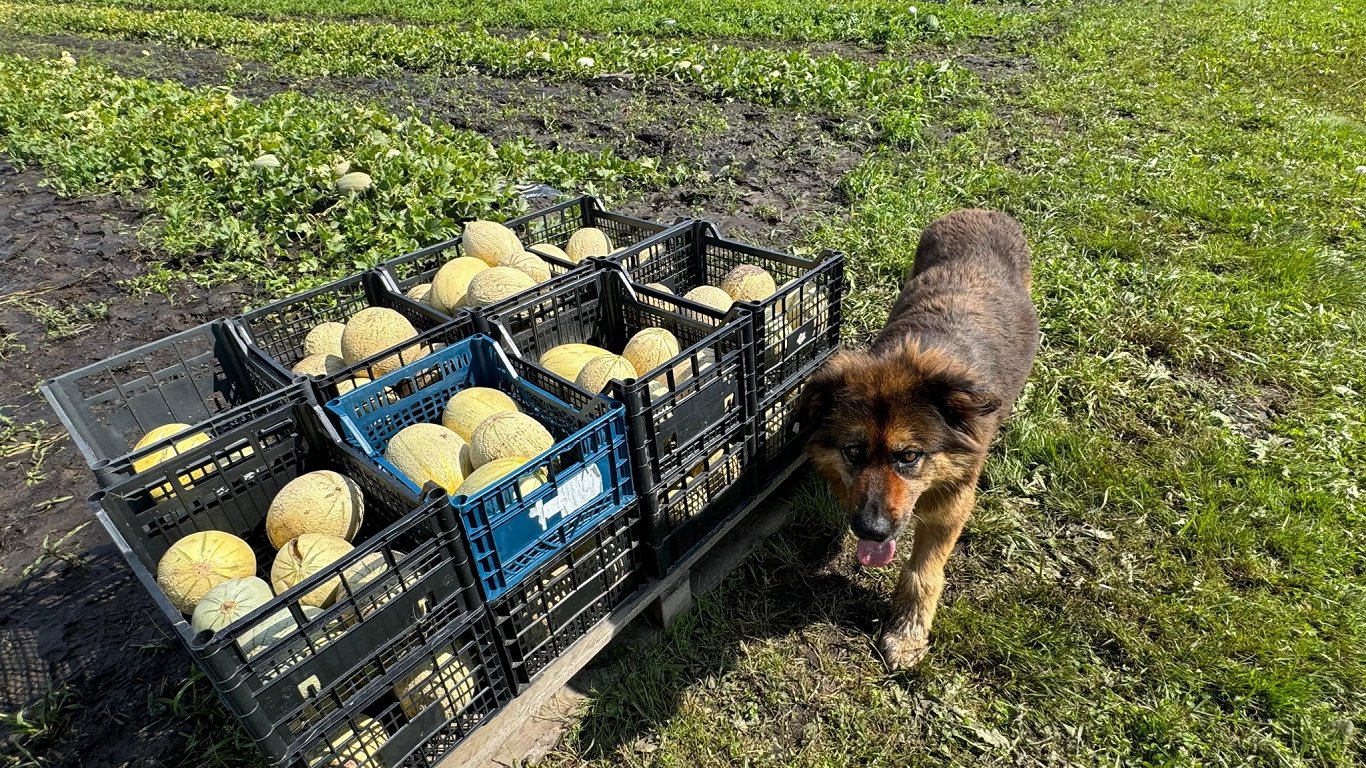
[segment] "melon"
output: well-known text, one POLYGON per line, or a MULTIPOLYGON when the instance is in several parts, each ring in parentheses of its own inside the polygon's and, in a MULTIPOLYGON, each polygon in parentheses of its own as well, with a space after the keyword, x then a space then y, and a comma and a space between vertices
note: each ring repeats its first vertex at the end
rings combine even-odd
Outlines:
POLYGON ((639 375, 643 376, 666 363, 680 353, 680 345, 678 340, 668 329, 649 327, 638 332, 628 341, 622 353, 639 375))
MULTIPOLYGON (((276 612, 270 616, 257 622, 241 634, 237 642, 244 655, 251 658, 286 639, 292 633, 299 629, 300 625, 288 608, 276 612)), ((321 615, 322 609, 311 606, 300 606, 305 621, 311 621, 321 615)))
POLYGON ((421 489, 428 481, 433 482, 452 494, 472 470, 470 444, 456 432, 434 423, 418 423, 404 428, 391 438, 385 452, 385 458, 399 471, 421 489))
POLYGON ((341 340, 345 327, 344 323, 329 321, 320 324, 309 331, 303 342, 303 351, 305 356, 328 354, 342 357, 341 340))
POLYGON ((320 353, 307 356, 296 363, 291 370, 296 374, 320 377, 338 373, 346 367, 346 362, 339 356, 327 353, 320 353))
POLYGON ((525 273, 537 283, 542 283, 550 280, 551 274, 549 265, 538 256, 529 252, 523 252, 509 259, 507 266, 525 273))
MULTIPOLYGON (((341 380, 336 383, 337 390, 339 394, 344 394, 364 385, 370 383, 371 379, 366 376, 359 374, 354 374, 345 380, 341 380)), ((386 388, 386 392, 391 391, 386 388)))
MULTIPOLYGON (((348 595, 353 601, 360 604, 360 613, 365 615, 381 606, 402 591, 403 585, 396 581, 385 591, 376 590, 376 594, 369 594, 361 598, 357 595, 368 585, 391 571, 390 567, 382 552, 374 552, 362 558, 343 571, 343 584, 338 587, 337 600, 345 599, 348 595)), ((401 561, 404 555, 399 552, 394 552, 395 561, 401 561)))
POLYGON ((393 687, 394 694, 398 699, 403 711, 410 719, 415 718, 431 705, 439 703, 445 719, 454 719, 472 702, 476 691, 475 671, 478 667, 465 656, 456 657, 453 646, 447 646, 438 652, 435 661, 428 659, 409 675, 399 680, 393 687))
MULTIPOLYGON (((350 552, 354 548, 343 539, 325 534, 305 533, 281 547, 272 565, 270 574, 272 586, 277 594, 282 594, 292 587, 327 567, 350 552)), ((301 603, 324 609, 333 602, 339 581, 336 577, 325 582, 300 598, 301 603)))
POLYGON ((590 257, 607 256, 611 254, 614 249, 609 237, 600 229, 590 227, 580 229, 571 236, 564 250, 569 260, 575 263, 579 263, 590 257))
POLYGON ((484 420, 493 415, 499 413, 520 411, 515 401, 502 391, 487 387, 471 387, 456 393, 447 403, 442 415, 442 424, 448 429, 454 432, 467 441, 471 439, 475 430, 484 420))
POLYGON ((269 507, 266 517, 266 532, 272 546, 278 548, 305 533, 327 534, 351 542, 362 526, 364 500, 360 487, 350 478, 331 470, 319 470, 300 475, 289 482, 276 494, 269 507))
POLYGON ((422 283, 412 287, 405 292, 405 296, 415 301, 421 302, 425 302, 432 289, 432 283, 422 283))
POLYGON ((239 537, 222 531, 203 531, 190 534, 176 541, 160 559, 157 569, 157 582, 172 604, 183 613, 190 614, 211 589, 227 580, 250 577, 256 574, 256 558, 249 545, 239 537))
POLYGON ((662 283, 649 283, 645 286, 660 292, 672 295, 673 293, 667 286, 662 283))
MULTIPOLYGON (((342 356, 348 364, 354 365, 369 357, 417 336, 417 331, 407 319, 394 310, 383 307, 368 307, 357 312, 348 322, 341 338, 342 356)), ((415 345, 404 350, 401 358, 398 352, 374 362, 373 367, 375 375, 384 375, 425 355, 426 351, 415 345)))
MULTIPOLYGON (((141 472, 152 468, 183 452, 188 451, 195 447, 209 442, 210 438, 205 432, 198 432, 183 437, 164 447, 132 461, 133 472, 141 472)), ((152 429, 138 441, 134 447, 133 452, 137 452, 154 444, 191 429, 190 425, 179 423, 170 423, 152 429)), ((188 479, 201 479, 207 471, 213 469, 210 464, 202 470, 194 472, 192 477, 181 477, 182 483, 189 487, 188 479)))
POLYGON ((432 289, 427 301, 437 310, 450 315, 462 304, 469 285, 474 276, 490 267, 482 261, 468 256, 463 256, 452 260, 443 265, 433 278, 432 289))
POLYGON ((272 169, 281 167, 281 162, 275 154, 267 153, 259 156, 253 160, 251 164, 254 169, 272 169))
POLYGON ((761 301, 772 296, 777 289, 774 279, 767 271, 757 265, 741 264, 732 269, 722 280, 720 288, 735 301, 761 301))
POLYGON ((462 236, 463 252, 466 256, 476 258, 491 267, 503 266, 508 259, 524 250, 520 240, 514 232, 502 224, 496 222, 479 220, 470 222, 465 226, 462 236))
POLYGON ((330 167, 330 171, 334 177, 339 178, 344 176, 350 172, 352 165, 349 160, 341 160, 330 167))
POLYGON ((687 292, 683 297, 689 300, 709 306, 724 312, 730 309, 733 303, 731 296, 721 289, 710 285, 704 285, 693 289, 687 292))
POLYGON ((467 292, 462 303, 463 307, 481 307, 507 298, 532 287, 536 284, 535 280, 528 274, 512 267, 499 266, 492 267, 477 274, 470 281, 467 292))
POLYGON ((516 412, 504 412, 489 416, 475 430, 470 440, 471 456, 475 469, 498 458, 521 457, 533 457, 549 450, 554 443, 554 439, 546 428, 530 416, 516 412))
POLYGON ((372 183, 372 179, 369 174, 357 171, 353 171, 345 174, 336 180, 335 185, 337 191, 344 194, 362 191, 370 187, 372 183))
POLYGON ((627 358, 609 353, 595 358, 585 365, 575 381, 577 385, 591 393, 596 394, 602 391, 612 379, 620 380, 633 379, 637 376, 637 372, 627 358))
POLYGON ((328 746, 318 745, 307 751, 306 764, 311 768, 357 768, 362 765, 371 768, 381 768, 380 751, 387 743, 389 736, 381 723, 361 714, 353 722, 349 719, 334 730, 328 737, 328 746))
POLYGON ((194 608, 190 624, 193 631, 197 634, 206 630, 217 632, 269 602, 274 597, 270 587, 263 579, 254 576, 226 580, 208 591, 194 608))
MULTIPOLYGON (((518 471, 530 460, 526 457, 518 456, 498 459, 488 462, 471 473, 457 491, 456 495, 472 496, 489 486, 518 471)), ((542 468, 527 472, 519 482, 519 488, 524 496, 530 493, 543 484, 548 476, 546 470, 542 468)))
POLYGON ((539 363, 542 367, 571 382, 575 381, 585 365, 594 358, 611 354, 608 350, 594 345, 578 343, 567 343, 551 348, 541 355, 539 363))
POLYGON ((554 257, 566 262, 570 262, 571 260, 567 253, 558 246, 550 243, 541 243, 527 247, 527 250, 541 257, 554 257))

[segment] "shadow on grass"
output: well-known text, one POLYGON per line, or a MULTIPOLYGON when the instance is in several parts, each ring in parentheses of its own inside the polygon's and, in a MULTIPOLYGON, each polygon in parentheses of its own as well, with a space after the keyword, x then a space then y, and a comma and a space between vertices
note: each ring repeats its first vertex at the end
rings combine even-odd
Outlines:
POLYGON ((875 643, 889 610, 888 594, 855 576, 852 555, 843 547, 848 526, 822 482, 810 479, 799 489, 788 522, 727 577, 717 590, 703 597, 671 626, 643 645, 617 644, 611 647, 606 669, 592 688, 576 730, 565 737, 562 747, 580 759, 618 761, 624 751, 647 750, 652 732, 676 717, 685 691, 698 683, 736 671, 746 642, 786 636, 796 632, 819 633, 821 626, 831 627, 833 643, 849 645, 848 636, 867 640, 859 647, 845 649, 866 658, 876 654, 875 643))

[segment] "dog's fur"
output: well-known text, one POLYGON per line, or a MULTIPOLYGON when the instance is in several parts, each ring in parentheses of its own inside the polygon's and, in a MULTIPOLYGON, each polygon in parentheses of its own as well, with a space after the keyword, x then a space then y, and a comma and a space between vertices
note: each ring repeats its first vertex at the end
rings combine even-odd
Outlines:
POLYGON ((1039 321, 1030 296, 1030 256, 1021 225, 1005 213, 983 210, 960 210, 934 221, 923 231, 912 268, 885 327, 868 352, 840 352, 806 384, 798 414, 803 423, 817 423, 807 453, 850 512, 853 531, 862 539, 885 541, 900 535, 914 521, 914 541, 894 597, 894 618, 881 644, 886 660, 893 669, 916 665, 928 651, 928 636, 944 582, 943 567, 974 507, 976 485, 991 441, 1022 389, 1036 353, 1039 321))

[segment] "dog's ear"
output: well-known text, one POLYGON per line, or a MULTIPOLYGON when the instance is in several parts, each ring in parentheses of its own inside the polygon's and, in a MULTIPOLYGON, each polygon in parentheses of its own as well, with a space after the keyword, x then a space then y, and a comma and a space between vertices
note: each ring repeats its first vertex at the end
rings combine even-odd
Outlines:
POLYGON ((985 390, 968 376, 948 371, 938 373, 925 381, 921 387, 926 399, 934 404, 952 428, 970 432, 975 421, 996 411, 1002 406, 1001 400, 985 390))
POLYGON ((830 411, 838 392, 844 387, 848 363, 848 353, 840 352, 808 379, 804 387, 796 408, 796 416, 802 428, 813 427, 819 424, 830 411))

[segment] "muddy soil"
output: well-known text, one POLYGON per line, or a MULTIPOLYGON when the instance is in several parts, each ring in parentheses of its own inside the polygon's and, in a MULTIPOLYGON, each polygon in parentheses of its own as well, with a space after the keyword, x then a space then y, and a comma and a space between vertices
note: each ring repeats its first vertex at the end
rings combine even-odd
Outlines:
MULTIPOLYGON (((249 296, 235 287, 202 291, 179 285, 175 303, 159 295, 128 295, 118 283, 139 274, 148 255, 134 234, 143 217, 135 204, 106 197, 62 199, 40 185, 38 171, 19 171, 0 157, 0 359, 5 374, 0 380, 0 479, 4 500, 0 505, 0 712, 12 713, 27 707, 30 719, 54 700, 52 737, 41 739, 48 765, 152 765, 185 740, 159 700, 173 695, 188 673, 188 660, 167 635, 158 614, 93 516, 85 500, 95 489, 90 471, 37 389, 39 381, 239 309, 249 296)), ((10 748, 4 726, 0 726, 0 756, 10 748)))

